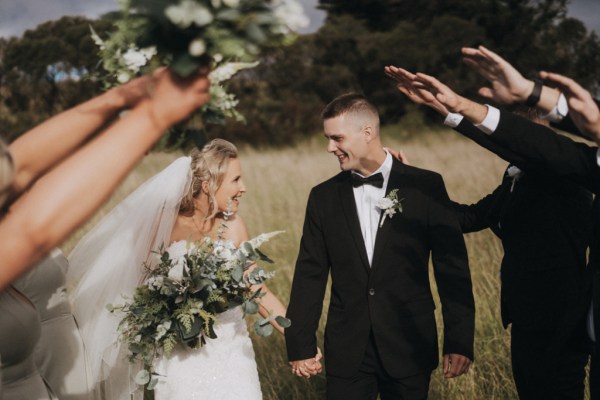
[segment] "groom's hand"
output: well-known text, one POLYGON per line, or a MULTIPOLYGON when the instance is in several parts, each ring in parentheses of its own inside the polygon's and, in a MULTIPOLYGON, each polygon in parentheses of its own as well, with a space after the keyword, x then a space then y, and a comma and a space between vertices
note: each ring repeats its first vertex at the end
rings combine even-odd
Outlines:
POLYGON ((472 362, 470 359, 462 355, 456 354, 446 354, 443 361, 444 375, 445 378, 454 378, 466 373, 469 369, 472 362))
POLYGON ((321 350, 317 347, 317 353, 314 358, 309 358, 311 359, 293 361, 289 363, 292 368, 292 373, 299 377, 304 377, 309 378, 318 374, 322 371, 322 365, 320 361, 322 359, 322 355, 321 350))

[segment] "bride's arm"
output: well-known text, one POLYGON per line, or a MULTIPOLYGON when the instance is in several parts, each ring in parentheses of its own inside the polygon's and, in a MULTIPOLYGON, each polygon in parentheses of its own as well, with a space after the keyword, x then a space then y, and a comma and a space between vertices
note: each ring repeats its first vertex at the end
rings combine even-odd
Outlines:
POLYGON ((169 126, 183 119, 207 101, 209 83, 205 76, 197 76, 184 81, 177 78, 168 70, 163 70, 154 77, 154 92, 152 96, 142 101, 128 114, 114 123, 51 170, 11 207, 10 211, 0 223, 0 253, 2 257, 0 272, 0 290, 67 237, 82 223, 89 218, 144 155, 156 142, 169 126))
MULTIPOLYGON (((254 292, 260 290, 263 295, 259 301, 259 313, 263 318, 267 318, 269 315, 282 316, 286 316, 286 308, 276 295, 271 291, 266 284, 263 283, 259 285, 252 285, 250 289, 254 292)), ((235 219, 230 223, 228 227, 234 239, 234 243, 239 244, 250 239, 249 237, 246 226, 241 217, 236 215, 235 219)), ((282 334, 284 333, 284 328, 279 325, 275 320, 270 322, 277 331, 282 334)), ((245 273, 249 273, 257 266, 254 263, 245 273)))

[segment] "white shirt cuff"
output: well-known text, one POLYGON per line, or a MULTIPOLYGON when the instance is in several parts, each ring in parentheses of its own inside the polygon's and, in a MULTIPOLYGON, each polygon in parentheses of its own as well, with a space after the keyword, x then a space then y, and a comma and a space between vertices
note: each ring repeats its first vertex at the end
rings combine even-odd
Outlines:
POLYGON ((556 123, 560 122, 568 113, 569 109, 567 101, 564 95, 560 93, 556 106, 547 114, 540 117, 551 122, 556 123))
POLYGON ((597 152, 596 157, 597 164, 600 168, 600 147, 597 152))
POLYGON ((492 106, 486 104, 488 111, 486 116, 483 121, 479 124, 474 125, 488 135, 493 133, 496 129, 499 123, 500 119, 500 110, 492 106))
POLYGON ((456 128, 461 122, 464 117, 461 114, 457 113, 448 113, 444 121, 444 125, 448 126, 452 128, 456 128))

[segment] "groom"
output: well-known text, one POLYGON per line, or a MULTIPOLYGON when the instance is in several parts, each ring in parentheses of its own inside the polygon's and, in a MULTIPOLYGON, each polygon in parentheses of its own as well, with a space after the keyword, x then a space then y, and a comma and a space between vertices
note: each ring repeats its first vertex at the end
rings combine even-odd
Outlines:
POLYGON ((431 254, 436 282, 441 301, 444 324, 444 372, 447 379, 467 372, 473 358, 474 304, 466 251, 461 231, 452 211, 442 179, 438 174, 401 164, 383 149, 379 135, 379 117, 376 108, 360 94, 345 94, 333 100, 322 113, 329 152, 338 158, 342 172, 312 189, 309 197, 299 255, 297 260, 287 316, 294 322, 285 332, 287 349, 293 372, 306 376, 317 370, 314 357, 317 352, 316 333, 321 313, 328 275, 332 277, 331 295, 325 337, 325 358, 327 362, 327 398, 331 400, 376 399, 379 392, 382 399, 427 399, 431 371, 438 366, 438 342, 434 311, 435 307, 430 287, 428 262, 431 254), (397 201, 382 209, 377 207, 378 202, 397 188, 397 201), (386 210, 396 213, 384 217, 386 210))

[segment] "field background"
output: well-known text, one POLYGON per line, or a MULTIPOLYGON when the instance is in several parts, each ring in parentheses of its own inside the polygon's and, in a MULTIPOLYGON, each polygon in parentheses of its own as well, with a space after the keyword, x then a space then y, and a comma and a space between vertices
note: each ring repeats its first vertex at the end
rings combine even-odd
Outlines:
MULTIPOLYGON (((241 149, 243 175, 248 191, 243 198, 240 213, 244 218, 252 235, 277 230, 287 231, 265 245, 264 250, 276 263, 266 267, 278 272, 268 285, 286 304, 288 300, 295 259, 297 255, 307 198, 311 187, 339 172, 337 160, 325 151, 325 138, 315 137, 293 147, 281 149, 241 149)), ((439 368, 434 372, 430 388, 430 399, 472 400, 477 399, 517 399, 510 369, 509 334, 501 327, 499 311, 499 265, 502 255, 502 245, 490 231, 486 231, 466 235, 476 308, 475 363, 467 375, 454 380, 445 380, 439 368)), ((457 202, 473 203, 492 191, 500 182, 506 163, 480 147, 450 130, 424 131, 411 131, 399 126, 388 126, 383 129, 384 144, 394 149, 404 151, 413 165, 439 172, 443 175, 450 197, 457 202)), ((252 336, 258 364, 264 399, 308 400, 324 398, 325 379, 323 374, 308 380, 293 377, 287 364, 283 338, 275 334, 267 338, 252 336)), ((67 255, 80 237, 124 196, 181 154, 150 154, 128 178, 107 204, 92 220, 65 243, 63 249, 67 255)), ((328 302, 326 298, 319 336, 321 345, 328 302)), ((442 320, 437 307, 438 321, 442 320)))

